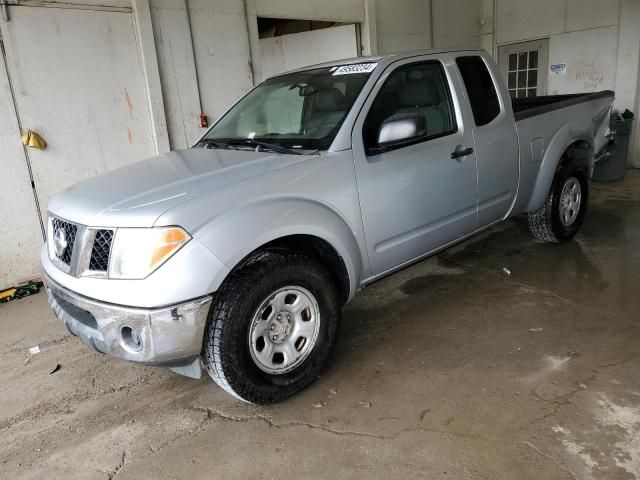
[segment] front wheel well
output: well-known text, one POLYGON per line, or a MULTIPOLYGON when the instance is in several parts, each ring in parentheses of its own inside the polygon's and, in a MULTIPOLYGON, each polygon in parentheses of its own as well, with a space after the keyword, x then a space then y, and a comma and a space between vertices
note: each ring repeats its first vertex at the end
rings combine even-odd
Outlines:
POLYGON ((312 235, 298 234, 278 238, 263 245, 254 250, 241 261, 236 268, 240 268, 251 258, 255 257, 256 254, 262 251, 274 249, 284 249, 301 253, 318 260, 329 272, 335 280, 338 291, 341 304, 345 304, 349 298, 350 292, 350 278, 344 260, 330 243, 323 239, 312 235))

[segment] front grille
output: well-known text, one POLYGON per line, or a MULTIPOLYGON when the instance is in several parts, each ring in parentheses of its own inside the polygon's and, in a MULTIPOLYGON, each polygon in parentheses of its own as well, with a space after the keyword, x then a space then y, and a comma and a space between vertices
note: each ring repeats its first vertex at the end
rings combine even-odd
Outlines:
POLYGON ((109 258, 113 236, 113 230, 97 230, 92 249, 89 265, 89 269, 95 271, 102 271, 106 272, 108 270, 109 258))
POLYGON ((70 265, 78 227, 74 224, 52 216, 52 227, 54 251, 55 256, 62 262, 68 265, 70 265))

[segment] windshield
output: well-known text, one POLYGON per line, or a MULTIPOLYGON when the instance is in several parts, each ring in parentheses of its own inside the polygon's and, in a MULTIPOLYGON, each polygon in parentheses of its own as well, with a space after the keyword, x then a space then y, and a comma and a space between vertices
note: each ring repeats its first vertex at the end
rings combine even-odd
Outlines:
POLYGON ((325 150, 329 148, 343 121, 376 64, 359 64, 316 69, 288 74, 269 79, 262 83, 241 100, 210 130, 203 140, 216 141, 220 145, 241 141, 267 142, 292 149, 311 150, 325 150))

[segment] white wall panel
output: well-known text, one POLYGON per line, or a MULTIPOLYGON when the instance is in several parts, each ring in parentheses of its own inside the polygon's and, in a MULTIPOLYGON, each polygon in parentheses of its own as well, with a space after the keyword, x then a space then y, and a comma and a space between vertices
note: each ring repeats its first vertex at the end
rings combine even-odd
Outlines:
POLYGON ((434 47, 438 48, 453 47, 451 48, 466 47, 478 47, 482 45, 480 20, 482 16, 482 2, 479 0, 432 0, 434 21, 433 26, 434 30, 433 35, 433 39, 434 47))
MULTIPOLYGON (((18 114, 23 130, 32 129, 48 141, 46 150, 29 149, 28 153, 41 212, 45 214, 51 196, 84 179, 155 154, 148 100, 132 14, 118 11, 11 6, 10 21, 0 23, 8 70, 13 85, 18 114)), ((0 286, 38 275, 38 256, 42 238, 29 177, 12 106, 7 107, 8 91, 4 71, 0 73, 0 99, 0 155, 2 159, 2 201, 6 227, 0 231, 0 286)))
POLYGON ((378 32, 378 53, 385 54, 410 51, 430 48, 430 37, 426 35, 405 33, 378 32))
POLYGON ((100 10, 107 9, 121 9, 130 11, 132 6, 131 0, 20 0, 18 1, 10 1, 6 3, 14 3, 26 6, 40 6, 45 7, 49 6, 53 8, 66 8, 70 6, 74 8, 83 8, 100 10))
POLYGON ((566 63, 568 68, 565 75, 549 75, 548 82, 548 94, 591 92, 615 88, 615 83, 618 37, 618 27, 606 27, 604 28, 594 29, 551 36, 549 49, 550 53, 549 64, 566 63))
POLYGON ((242 1, 221 0, 214 2, 210 0, 189 0, 189 7, 191 11, 191 24, 200 89, 200 93, 204 112, 210 116, 210 124, 242 96, 252 88, 252 74, 250 65, 249 44, 246 21, 242 1))
POLYGON ((347 23, 359 23, 364 21, 364 5, 363 0, 325 0, 321 1, 313 0, 254 0, 255 2, 257 16, 262 17, 295 19, 316 20, 323 20, 347 23))
POLYGON ((31 129, 41 134, 49 145, 44 151, 30 149, 29 154, 41 208, 44 214, 51 197, 71 185, 87 178, 155 154, 148 99, 131 13, 36 7, 12 7, 10 22, 0 24, 6 50, 8 69, 12 76, 18 111, 24 129, 31 129))
POLYGON ((628 108, 635 112, 636 118, 634 122, 630 148, 629 164, 640 169, 640 47, 640 0, 621 0, 620 32, 618 54, 618 65, 616 79, 616 106, 622 110, 628 108))
POLYGON ((151 11, 166 117, 171 149, 185 148, 190 145, 203 133, 204 129, 199 127, 199 117, 200 111, 198 87, 190 32, 184 0, 173 0, 170 6, 165 5, 170 2, 156 0, 151 2, 151 11))
POLYGON ((390 0, 376 0, 376 26, 378 41, 378 53, 391 53, 430 48, 431 46, 430 17, 429 0, 408 0, 401 2, 390 0))
MULTIPOLYGON (((616 94, 616 106, 622 110, 628 108, 635 111, 636 88, 638 77, 638 68, 640 60, 640 1, 636 0, 622 0, 622 14, 620 17, 620 29, 615 88, 616 94)), ((640 116, 640 112, 636 112, 636 117, 640 116)))
POLYGON ((619 21, 620 7, 620 0, 566 0, 567 4, 566 9, 566 32, 574 31, 607 26, 617 25, 619 21))
POLYGON ((19 282, 40 277, 39 252, 43 243, 43 239, 23 148, 20 139, 20 133, 14 108, 4 61, 0 53, 0 117, 0 198, 2 226, 0 233, 0 290, 15 285, 19 282))
POLYGON ((565 1, 559 0, 496 0, 497 16, 496 30, 498 43, 512 42, 545 37, 555 33, 563 33, 565 25, 565 1))
POLYGON ((265 79, 278 73, 319 63, 345 58, 351 58, 357 56, 357 50, 355 25, 345 25, 336 27, 322 29, 299 33, 261 39, 260 44, 262 68, 262 72, 265 79))

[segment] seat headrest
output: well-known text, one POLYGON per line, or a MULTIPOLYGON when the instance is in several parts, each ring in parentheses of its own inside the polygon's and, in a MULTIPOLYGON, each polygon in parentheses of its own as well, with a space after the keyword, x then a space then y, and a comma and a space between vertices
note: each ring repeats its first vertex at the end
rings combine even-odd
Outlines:
POLYGON ((345 96, 336 88, 332 88, 330 89, 318 91, 315 96, 315 110, 319 112, 331 112, 345 110, 345 96))
POLYGON ((403 108, 424 107, 428 107, 441 104, 441 99, 436 85, 432 78, 425 78, 421 79, 409 79, 398 93, 398 100, 403 108))

